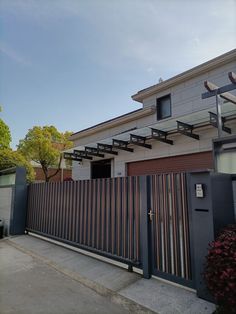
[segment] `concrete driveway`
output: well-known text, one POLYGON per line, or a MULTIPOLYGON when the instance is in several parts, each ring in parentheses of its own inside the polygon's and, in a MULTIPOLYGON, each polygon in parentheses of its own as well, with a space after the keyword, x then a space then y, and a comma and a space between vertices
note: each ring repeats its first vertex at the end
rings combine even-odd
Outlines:
POLYGON ((0 313, 3 314, 15 313, 20 314, 32 314, 37 313, 52 314, 69 313, 67 314, 78 313, 130 313, 122 305, 114 304, 108 297, 102 296, 81 284, 77 281, 49 266, 40 260, 22 252, 14 247, 10 246, 6 241, 0 241, 0 313))
POLYGON ((57 246, 54 240, 53 243, 31 235, 23 235, 0 240, 0 313, 34 314, 41 313, 47 314, 94 313, 126 313, 191 314, 212 314, 215 308, 213 304, 197 298, 195 291, 174 285, 155 278, 146 280, 137 272, 127 272, 127 266, 107 259, 61 244, 57 246))

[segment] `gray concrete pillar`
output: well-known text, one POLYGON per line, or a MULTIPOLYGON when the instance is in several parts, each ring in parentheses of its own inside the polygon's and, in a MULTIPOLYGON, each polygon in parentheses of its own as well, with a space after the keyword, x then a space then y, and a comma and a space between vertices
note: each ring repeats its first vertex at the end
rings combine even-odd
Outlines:
POLYGON ((194 264, 194 270, 195 284, 198 296, 204 299, 211 301, 212 299, 208 291, 203 278, 204 269, 209 243, 213 241, 223 227, 234 222, 234 208, 233 201, 232 180, 231 175, 227 174, 214 173, 209 171, 203 171, 201 172, 194 172, 189 174, 188 178, 189 200, 189 204, 192 217, 192 222, 191 226, 192 240, 194 264))

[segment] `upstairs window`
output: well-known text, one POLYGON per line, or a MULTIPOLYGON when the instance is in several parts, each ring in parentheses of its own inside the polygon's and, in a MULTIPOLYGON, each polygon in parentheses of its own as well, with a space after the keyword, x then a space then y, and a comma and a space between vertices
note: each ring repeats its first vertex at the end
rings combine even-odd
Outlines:
POLYGON ((172 96, 168 95, 157 99, 157 103, 156 101, 157 107, 157 120, 161 120, 167 118, 171 116, 171 97, 172 96))

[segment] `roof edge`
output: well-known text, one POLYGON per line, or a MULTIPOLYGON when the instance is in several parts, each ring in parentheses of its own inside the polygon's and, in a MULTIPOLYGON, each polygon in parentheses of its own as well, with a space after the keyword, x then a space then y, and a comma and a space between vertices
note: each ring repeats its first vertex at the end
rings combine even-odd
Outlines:
POLYGON ((90 127, 74 133, 70 136, 70 140, 73 141, 93 134, 97 132, 105 130, 111 127, 114 127, 124 123, 127 123, 136 119, 142 117, 149 115, 155 112, 155 107, 150 107, 145 109, 141 108, 136 110, 108 120, 90 127))
POLYGON ((149 97, 158 92, 163 91, 163 90, 171 87, 176 84, 180 83, 195 76, 203 73, 208 71, 217 66, 223 64, 221 65, 226 64, 232 61, 235 61, 236 57, 236 49, 234 49, 217 57, 192 68, 179 74, 168 79, 158 84, 156 84, 145 89, 139 91, 135 94, 131 96, 133 100, 137 101, 142 103, 142 102, 145 98, 149 97))

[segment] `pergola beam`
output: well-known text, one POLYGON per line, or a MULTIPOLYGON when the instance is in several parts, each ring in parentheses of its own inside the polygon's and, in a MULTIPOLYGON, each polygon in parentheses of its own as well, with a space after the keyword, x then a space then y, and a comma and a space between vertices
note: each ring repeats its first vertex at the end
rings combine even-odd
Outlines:
POLYGON ((232 72, 230 72, 229 71, 228 76, 230 80, 233 84, 236 84, 236 73, 232 72))
MULTIPOLYGON (((209 91, 208 92, 202 93, 202 99, 204 99, 212 97, 218 95, 222 98, 235 104, 236 104, 236 96, 228 92, 229 91, 236 89, 236 84, 234 83, 220 87, 208 81, 205 81, 204 84, 205 88, 209 91)), ((233 74, 232 74, 232 78, 234 81, 234 78, 233 74)), ((231 72, 229 73, 233 73, 233 72, 231 72)))

